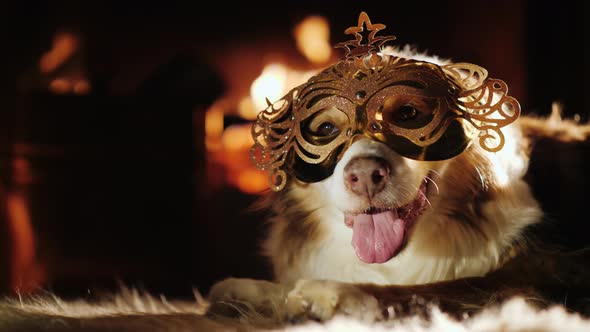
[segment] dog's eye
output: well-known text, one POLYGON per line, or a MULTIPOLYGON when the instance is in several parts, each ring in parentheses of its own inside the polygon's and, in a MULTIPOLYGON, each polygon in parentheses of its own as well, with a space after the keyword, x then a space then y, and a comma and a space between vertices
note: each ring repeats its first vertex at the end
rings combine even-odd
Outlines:
POLYGON ((426 125, 432 121, 434 112, 438 107, 438 100, 435 98, 420 98, 412 96, 396 95, 386 99, 380 109, 383 120, 392 124, 403 128, 412 129, 420 128, 426 125))
POLYGON ((338 133, 339 129, 332 122, 326 121, 320 124, 316 130, 314 130, 314 134, 322 137, 331 136, 338 133))
POLYGON ((346 121, 346 115, 337 109, 333 108, 329 108, 318 112, 309 118, 305 125, 308 133, 319 138, 323 138, 336 136, 344 125, 346 121))
POLYGON ((311 115, 300 123, 301 133, 304 139, 312 144, 319 145, 327 144, 337 138, 341 133, 341 132, 349 126, 347 114, 336 108, 326 108, 318 111, 311 115))
POLYGON ((394 120, 401 121, 405 121, 413 119, 417 116, 418 112, 415 108, 409 105, 404 105, 395 112, 393 116, 394 120))

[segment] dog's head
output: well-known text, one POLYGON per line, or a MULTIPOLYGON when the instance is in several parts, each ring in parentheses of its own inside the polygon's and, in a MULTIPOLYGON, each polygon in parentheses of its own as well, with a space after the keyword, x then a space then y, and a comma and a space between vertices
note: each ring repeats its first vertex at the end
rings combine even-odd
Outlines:
MULTIPOLYGON (((486 69, 470 64, 453 64, 402 52, 384 52, 380 42, 388 39, 371 33, 367 44, 362 44, 359 32, 366 26, 373 26, 362 13, 356 30, 357 40, 343 45, 349 50, 346 60, 337 63, 290 92, 283 98, 260 113, 252 131, 255 143, 250 153, 257 166, 269 172, 271 187, 276 191, 293 189, 305 196, 305 188, 313 188, 315 205, 329 205, 342 213, 345 225, 353 229, 352 243, 359 258, 366 263, 384 263, 401 251, 413 226, 431 205, 430 195, 436 184, 431 178, 454 162, 466 150, 496 152, 504 147, 505 137, 501 129, 516 120, 520 110, 518 102, 507 94, 507 85, 502 81, 488 78, 486 69)), ((455 178, 462 167, 455 167, 455 178)))

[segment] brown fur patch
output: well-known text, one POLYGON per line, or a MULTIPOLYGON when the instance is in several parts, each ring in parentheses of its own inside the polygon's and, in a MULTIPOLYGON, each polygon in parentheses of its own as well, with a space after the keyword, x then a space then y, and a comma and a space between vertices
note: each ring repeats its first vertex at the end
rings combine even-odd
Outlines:
POLYGON ((257 203, 257 208, 268 209, 271 213, 268 220, 279 231, 273 235, 280 241, 270 241, 265 250, 265 255, 273 259, 275 278, 281 278, 281 271, 286 271, 295 264, 296 259, 304 258, 309 247, 308 243, 316 243, 322 235, 318 221, 314 219, 313 212, 305 203, 300 200, 296 199, 292 193, 287 191, 278 193, 274 192, 267 195, 257 203))
POLYGON ((481 224, 485 221, 482 212, 482 205, 492 199, 496 190, 495 184, 491 176, 491 172, 489 163, 476 149, 471 148, 460 156, 452 161, 444 174, 442 187, 445 188, 444 196, 438 206, 446 211, 442 212, 453 220, 462 223, 466 227, 478 233, 482 236, 482 240, 487 240, 485 233, 481 228, 481 224))

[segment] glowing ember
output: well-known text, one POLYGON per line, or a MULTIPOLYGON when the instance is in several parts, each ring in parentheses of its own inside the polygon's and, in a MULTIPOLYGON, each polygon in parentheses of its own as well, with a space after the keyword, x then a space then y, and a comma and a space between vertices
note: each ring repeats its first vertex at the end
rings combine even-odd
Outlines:
POLYGON ((80 95, 87 94, 90 92, 91 88, 90 83, 85 79, 80 79, 78 80, 66 78, 57 78, 52 80, 49 84, 49 90, 56 94, 67 94, 72 93, 80 95))
POLYGON ((310 62, 317 64, 324 64, 330 59, 332 52, 332 47, 329 41, 329 26, 328 22, 324 17, 318 16, 313 16, 305 18, 295 29, 295 36, 298 49, 310 62))
POLYGON ((64 32, 56 35, 53 41, 52 49, 43 55, 40 60, 39 65, 40 71, 47 74, 52 72, 55 70, 74 54, 78 48, 79 44, 78 37, 71 33, 64 32))
POLYGON ((49 87, 50 91, 57 94, 64 94, 69 93, 72 89, 72 84, 69 80, 61 78, 56 78, 50 82, 49 87))
POLYGON ((35 254, 35 238, 25 199, 22 195, 15 193, 7 195, 6 203, 12 242, 11 286, 14 292, 27 293, 36 289, 41 283, 44 278, 44 274, 43 270, 36 261, 35 254))
POLYGON ((224 110, 220 101, 211 106, 207 111, 205 117, 205 145, 208 150, 219 150, 221 147, 221 137, 223 132, 224 120, 224 110))
POLYGON ((73 92, 76 94, 80 94, 80 95, 89 93, 91 88, 90 83, 87 81, 89 80, 81 79, 74 83, 73 88, 73 92))

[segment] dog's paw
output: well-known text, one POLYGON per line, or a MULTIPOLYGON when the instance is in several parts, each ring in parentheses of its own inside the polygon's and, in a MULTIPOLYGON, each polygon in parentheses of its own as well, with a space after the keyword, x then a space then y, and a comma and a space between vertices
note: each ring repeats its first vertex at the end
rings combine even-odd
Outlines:
POLYGON ((263 280, 229 278, 215 284, 211 289, 208 295, 208 300, 210 304, 208 315, 217 315, 235 317, 248 313, 254 313, 273 317, 283 304, 286 292, 283 285, 263 280))
POLYGON ((377 299, 373 296, 364 292, 361 288, 353 284, 322 280, 299 280, 293 289, 288 293, 285 305, 285 309, 288 321, 300 321, 309 319, 325 321, 337 314, 342 314, 354 317, 364 321, 374 321, 383 319, 383 315, 377 299))

